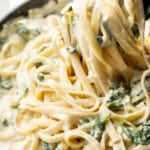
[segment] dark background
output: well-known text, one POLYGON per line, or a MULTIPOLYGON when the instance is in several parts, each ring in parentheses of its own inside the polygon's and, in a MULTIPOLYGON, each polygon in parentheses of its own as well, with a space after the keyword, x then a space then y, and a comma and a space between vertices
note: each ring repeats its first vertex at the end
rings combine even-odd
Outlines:
POLYGON ((150 18, 150 0, 143 0, 144 6, 145 15, 146 19, 150 18))

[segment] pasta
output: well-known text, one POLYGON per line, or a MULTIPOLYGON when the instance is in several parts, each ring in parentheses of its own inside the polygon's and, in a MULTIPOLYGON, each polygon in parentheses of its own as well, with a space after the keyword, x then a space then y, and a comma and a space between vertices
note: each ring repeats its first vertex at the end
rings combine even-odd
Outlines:
POLYGON ((75 0, 71 1, 59 0, 57 2, 51 1, 43 8, 34 9, 29 11, 29 17, 20 17, 5 24, 0 34, 0 147, 4 150, 106 150, 146 150, 150 149, 150 60, 149 56, 150 52, 150 19, 145 20, 144 15, 143 5, 141 0, 134 1, 130 0, 75 0))

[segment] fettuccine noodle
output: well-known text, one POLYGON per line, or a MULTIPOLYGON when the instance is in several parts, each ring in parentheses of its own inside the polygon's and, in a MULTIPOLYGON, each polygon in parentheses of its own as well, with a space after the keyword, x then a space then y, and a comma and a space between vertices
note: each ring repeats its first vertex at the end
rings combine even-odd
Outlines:
POLYGON ((145 20, 144 15, 143 5, 141 0, 79 0, 67 1, 59 0, 56 2, 51 0, 47 6, 29 11, 29 16, 15 19, 5 24, 0 34, 0 146, 2 150, 104 150, 146 150, 150 149, 150 122, 148 129, 145 126, 144 135, 139 130, 144 123, 149 122, 150 116, 150 60, 149 56, 150 52, 150 20, 145 20), (43 18, 42 11, 44 9, 46 14, 43 18), (53 10, 52 14, 48 14, 49 10, 53 10), (64 7, 59 13, 58 9, 64 7), (135 127, 137 127, 136 134, 134 132, 135 127), (53 12, 56 8, 58 12, 53 12))

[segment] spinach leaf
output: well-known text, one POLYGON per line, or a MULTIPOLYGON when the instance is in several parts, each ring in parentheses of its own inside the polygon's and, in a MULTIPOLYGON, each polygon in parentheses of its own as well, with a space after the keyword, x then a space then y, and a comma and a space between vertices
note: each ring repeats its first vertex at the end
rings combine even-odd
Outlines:
POLYGON ((2 88, 6 90, 9 90, 13 87, 11 83, 9 82, 11 81, 1 81, 0 84, 0 88, 2 88))
POLYGON ((103 39, 102 35, 98 35, 96 38, 99 44, 101 45, 103 43, 103 39))
MULTIPOLYGON (((143 94, 144 94, 141 83, 141 78, 139 78, 137 79, 132 82, 131 83, 130 87, 131 85, 131 93, 130 93, 132 98, 133 97, 139 96, 143 94)), ((145 79, 145 85, 147 89, 148 92, 150 92, 150 76, 147 76, 145 79)))
POLYGON ((38 28, 34 29, 28 29, 23 23, 20 23, 16 24, 16 31, 20 36, 26 40, 29 40, 34 38, 40 34, 41 32, 42 31, 38 28))
POLYGON ((122 82, 115 82, 111 84, 109 88, 111 90, 116 90, 120 87, 122 86, 122 82))
POLYGON ((117 83, 112 83, 109 88, 110 92, 109 90, 107 97, 106 95, 106 102, 108 107, 113 110, 122 110, 124 107, 124 101, 125 95, 126 97, 129 93, 129 88, 125 86, 122 82, 115 82, 117 83))
POLYGON ((108 113, 107 115, 101 115, 95 120, 94 124, 90 130, 90 134, 100 142, 101 140, 102 135, 105 129, 105 125, 109 117, 108 113))
POLYGON ((18 100, 16 101, 20 101, 24 95, 28 92, 28 87, 25 85, 23 85, 21 90, 18 94, 16 99, 18 100))
POLYGON ((41 142, 41 143, 43 150, 51 150, 49 146, 49 143, 42 141, 41 142))
POLYGON ((0 49, 2 49, 2 48, 5 43, 7 39, 6 37, 0 37, 0 49))
POLYGON ((45 76, 49 74, 48 72, 42 72, 38 74, 38 78, 40 81, 44 81, 45 77, 45 76))
POLYGON ((124 123, 116 122, 118 126, 119 125, 122 129, 123 131, 131 140, 131 141, 137 144, 146 145, 150 144, 150 120, 138 126, 136 126, 133 124, 129 122, 125 121, 125 123, 129 126, 127 127, 124 125, 122 124, 124 123))
POLYGON ((9 126, 8 125, 8 122, 6 118, 2 121, 2 125, 5 127, 9 126))
POLYGON ((41 142, 42 150, 56 150, 58 145, 58 143, 49 143, 42 141, 41 142))
POLYGON ((80 120, 79 121, 80 125, 82 125, 90 122, 91 121, 87 118, 85 118, 80 120))
POLYGON ((77 49, 74 47, 70 45, 70 47, 69 45, 66 49, 69 53, 74 54, 72 53, 77 53, 77 49))
POLYGON ((45 78, 43 73, 41 73, 38 75, 38 79, 41 81, 44 81, 45 78))
POLYGON ((107 106, 112 109, 114 110, 118 110, 118 111, 123 109, 124 105, 123 106, 122 100, 115 100, 113 101, 107 101, 107 106))

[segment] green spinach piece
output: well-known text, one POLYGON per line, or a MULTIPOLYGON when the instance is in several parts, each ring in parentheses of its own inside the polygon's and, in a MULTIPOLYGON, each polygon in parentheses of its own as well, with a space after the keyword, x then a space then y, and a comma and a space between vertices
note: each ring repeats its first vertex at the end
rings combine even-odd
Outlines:
POLYGON ((95 138, 100 142, 101 140, 102 135, 105 129, 105 125, 109 117, 108 113, 107 115, 99 115, 99 117, 95 120, 94 124, 90 130, 90 135, 91 135, 95 138))
POLYGON ((87 118, 85 118, 80 120, 79 121, 80 125, 82 125, 90 122, 91 121, 87 118))
POLYGON ((124 107, 124 102, 123 100, 125 96, 129 94, 129 88, 125 86, 122 82, 115 82, 117 83, 112 83, 109 88, 110 90, 108 94, 108 96, 106 102, 108 107, 113 110, 122 110, 124 107))
POLYGON ((41 32, 42 31, 38 28, 34 29, 29 29, 22 23, 18 23, 16 26, 16 31, 20 36, 26 40, 29 40, 34 38, 38 36, 41 32))
POLYGON ((5 127, 9 126, 8 125, 8 122, 6 118, 2 121, 2 125, 5 127))
POLYGON ((23 85, 21 91, 18 93, 17 98, 18 103, 22 98, 28 91, 29 90, 27 86, 25 85, 23 85))
POLYGON ((71 54, 77 53, 78 52, 76 48, 70 45, 71 46, 69 46, 65 49, 71 54))
POLYGON ((129 122, 125 121, 125 123, 129 126, 127 127, 124 125, 122 124, 124 123, 116 122, 118 126, 119 125, 122 129, 123 131, 131 140, 131 141, 137 144, 143 145, 147 145, 150 144, 150 120, 140 125, 136 126, 133 124, 129 122))
POLYGON ((0 81, 0 88, 2 88, 6 90, 9 90, 13 87, 11 83, 9 82, 11 81, 0 81))
POLYGON ((5 37, 0 37, 0 48, 1 50, 3 46, 7 40, 7 38, 5 37))
POLYGON ((43 150, 51 150, 49 146, 49 143, 42 141, 41 142, 41 143, 43 150))
POLYGON ((103 39, 102 35, 98 35, 96 38, 99 44, 101 45, 103 43, 103 39))
POLYGON ((49 143, 42 141, 41 142, 42 150, 56 150, 58 145, 58 143, 49 143))

